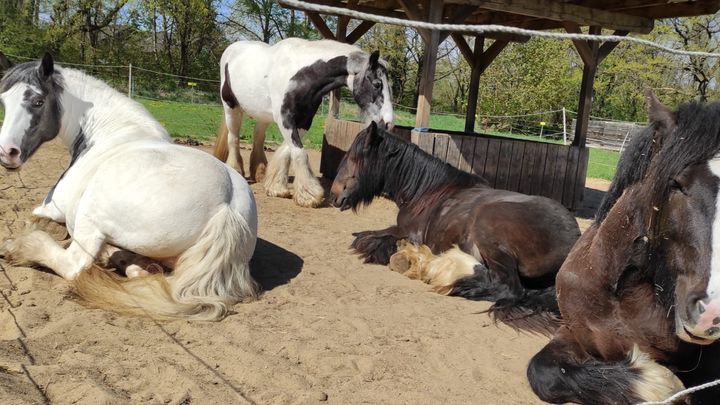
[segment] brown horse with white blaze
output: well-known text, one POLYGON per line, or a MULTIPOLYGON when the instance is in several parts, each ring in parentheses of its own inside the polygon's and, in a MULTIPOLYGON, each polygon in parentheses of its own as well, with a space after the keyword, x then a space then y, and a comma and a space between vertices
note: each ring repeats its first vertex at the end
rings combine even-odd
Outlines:
MULTIPOLYGON (((369 263, 388 264, 397 250, 397 242, 406 238, 416 245, 426 245, 433 256, 448 252, 444 257, 427 259, 446 261, 416 276, 427 281, 437 280, 443 284, 434 286, 441 292, 474 300, 496 301, 491 311, 497 319, 518 327, 540 331, 555 329, 557 309, 554 285, 555 275, 580 233, 573 215, 560 204, 550 199, 491 188, 483 178, 457 169, 429 155, 414 145, 395 136, 371 123, 369 127, 358 134, 342 162, 331 190, 335 198, 335 205, 343 209, 355 209, 379 196, 384 196, 394 201, 400 208, 396 225, 383 230, 358 233, 352 247, 369 263), (452 272, 452 276, 442 275, 446 271, 452 272)), ((418 260, 418 254, 428 256, 424 251, 405 247, 400 252, 412 267, 418 260)))
MULTIPOLYGON (((527 375, 532 388, 541 399, 552 403, 621 404, 663 400, 686 386, 695 386, 720 377, 720 291, 720 194, 720 104, 684 104, 674 113, 661 104, 652 94, 648 94, 650 126, 636 137, 623 155, 611 187, 592 225, 576 244, 557 276, 558 301, 564 323, 550 343, 531 359, 527 375)), ((718 404, 720 386, 691 394, 691 404, 718 404)))

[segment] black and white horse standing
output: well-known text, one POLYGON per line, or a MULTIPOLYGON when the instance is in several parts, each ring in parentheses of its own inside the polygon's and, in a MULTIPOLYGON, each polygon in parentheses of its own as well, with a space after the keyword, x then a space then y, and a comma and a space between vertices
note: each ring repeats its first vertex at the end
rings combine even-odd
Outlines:
POLYGON ((301 140, 304 133, 310 126, 324 95, 335 89, 345 86, 350 88, 366 119, 391 125, 393 121, 393 110, 385 62, 379 59, 379 52, 367 53, 355 46, 330 40, 312 41, 296 38, 289 38, 271 46, 262 42, 244 41, 234 43, 225 50, 221 59, 221 96, 224 108, 224 121, 216 145, 215 156, 226 160, 227 164, 244 174, 238 143, 243 114, 247 113, 257 121, 253 136, 253 148, 250 160, 250 179, 260 180, 263 175, 267 195, 281 197, 293 196, 298 206, 315 207, 322 203, 324 191, 309 167, 308 157, 301 140), (266 128, 273 121, 277 123, 283 136, 283 141, 268 166, 263 147, 266 128), (288 187, 288 170, 292 161, 295 177, 293 194, 288 187))

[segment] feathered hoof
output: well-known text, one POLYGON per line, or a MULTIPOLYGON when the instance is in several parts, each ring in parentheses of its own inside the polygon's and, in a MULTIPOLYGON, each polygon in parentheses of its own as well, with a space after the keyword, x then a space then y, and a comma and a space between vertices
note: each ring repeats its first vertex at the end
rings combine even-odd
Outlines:
POLYGON ((25 253, 28 249, 30 240, 29 238, 32 233, 42 231, 35 231, 31 233, 15 239, 7 239, 0 247, 0 257, 2 257, 9 263, 15 266, 31 265, 32 262, 25 253))
POLYGON ((319 183, 314 183, 302 186, 295 190, 293 197, 294 201, 300 206, 310 208, 315 208, 322 205, 324 198, 324 190, 319 183))
POLYGON ((286 198, 291 198, 292 194, 290 190, 285 186, 275 184, 270 186, 266 185, 265 186, 266 195, 271 197, 286 198))
MULTIPOLYGON (((635 346, 631 356, 630 366, 636 370, 639 378, 634 383, 632 389, 636 396, 646 402, 658 402, 663 401, 685 388, 683 384, 672 371, 654 361, 645 353, 635 346)), ((672 404, 682 404, 687 403, 684 399, 680 399, 672 404)))

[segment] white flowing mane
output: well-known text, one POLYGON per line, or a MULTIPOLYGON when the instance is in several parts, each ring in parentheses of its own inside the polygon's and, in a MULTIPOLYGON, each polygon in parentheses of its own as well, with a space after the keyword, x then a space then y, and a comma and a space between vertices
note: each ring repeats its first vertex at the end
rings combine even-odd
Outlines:
POLYGON ((141 105, 99 80, 85 73, 75 69, 62 67, 55 65, 56 71, 61 74, 63 81, 62 107, 63 111, 63 127, 60 134, 66 142, 73 140, 80 128, 88 139, 98 140, 102 138, 128 134, 165 139, 169 139, 168 133, 152 115, 141 105), (82 109, 83 102, 92 104, 82 116, 78 116, 78 108, 82 109))

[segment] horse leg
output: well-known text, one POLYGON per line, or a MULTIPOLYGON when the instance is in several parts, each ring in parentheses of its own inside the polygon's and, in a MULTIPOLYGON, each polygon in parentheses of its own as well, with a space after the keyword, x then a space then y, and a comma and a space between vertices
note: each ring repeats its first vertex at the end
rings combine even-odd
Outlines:
POLYGON ((304 207, 309 207, 313 208, 321 205, 324 197, 324 190, 319 181, 312 172, 310 168, 307 152, 303 147, 292 144, 290 146, 292 163, 295 175, 294 182, 294 199, 297 204, 304 207))
POLYGON ((68 280, 74 280, 80 272, 92 265, 95 258, 103 247, 105 240, 104 236, 98 231, 89 227, 76 227, 76 234, 80 237, 75 237, 67 249, 63 249, 49 234, 37 230, 13 240, 8 240, 3 247, 6 259, 15 264, 38 264, 51 269, 59 275, 68 280))
POLYGON ((250 157, 250 179, 257 182, 263 181, 265 177, 266 169, 268 162, 264 150, 264 146, 266 135, 266 130, 268 126, 268 123, 257 121, 254 128, 253 137, 253 145, 250 157))
POLYGON ((239 141, 243 117, 243 112, 239 107, 231 108, 224 104, 224 117, 226 122, 227 132, 228 158, 227 159, 226 164, 237 171, 244 176, 243 160, 240 154, 239 141))
POLYGON ((418 246, 406 241, 399 241, 398 246, 398 251, 390 257, 390 268, 403 274, 412 279, 418 279, 432 286, 434 291, 445 295, 449 294, 457 281, 474 274, 476 267, 483 265, 472 256, 462 251, 456 246, 438 256, 434 255, 429 247, 425 245, 418 246))
POLYGON ((96 262, 102 267, 115 270, 124 273, 128 278, 132 278, 140 276, 144 276, 157 273, 163 273, 165 270, 163 266, 156 261, 149 258, 130 251, 119 248, 111 245, 105 244, 98 255, 96 262))
POLYGON ((397 226, 393 226, 382 230, 372 231, 367 231, 352 233, 355 238, 350 247, 367 263, 386 265, 390 262, 390 258, 397 250, 397 242, 404 237, 397 226))
POLYGON ((288 187, 288 173, 290 162, 290 147, 288 142, 284 142, 276 151, 272 157, 267 167, 267 171, 264 181, 264 186, 267 196, 276 197, 288 198, 292 195, 288 187))
POLYGON ((532 389, 541 400, 552 403, 613 404, 628 404, 649 401, 662 401, 676 392, 683 389, 683 385, 671 371, 650 359, 648 355, 642 352, 636 347, 626 358, 615 361, 605 361, 593 358, 583 351, 567 328, 563 326, 549 344, 533 357, 528 365, 527 376, 532 389))
MULTIPOLYGON (((550 335, 559 327, 560 314, 554 285, 541 289, 528 289, 523 286, 519 277, 517 259, 496 249, 489 253, 484 252, 480 253, 484 262, 476 261, 471 274, 457 280, 449 290, 448 295, 461 297, 472 300, 491 301, 496 303, 487 311, 493 318, 503 322, 514 328, 527 330, 550 335)), ((468 266, 472 263, 466 259, 468 266)))

